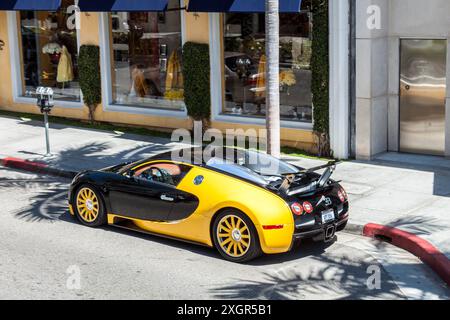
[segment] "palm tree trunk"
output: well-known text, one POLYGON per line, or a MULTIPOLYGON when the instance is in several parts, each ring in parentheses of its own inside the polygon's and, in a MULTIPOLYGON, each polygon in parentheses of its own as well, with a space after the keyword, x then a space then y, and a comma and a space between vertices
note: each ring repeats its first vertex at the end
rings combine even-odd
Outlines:
POLYGON ((266 73, 266 117, 267 139, 267 152, 273 156, 278 157, 280 156, 280 98, 279 75, 279 0, 266 0, 266 47, 267 64, 266 73))

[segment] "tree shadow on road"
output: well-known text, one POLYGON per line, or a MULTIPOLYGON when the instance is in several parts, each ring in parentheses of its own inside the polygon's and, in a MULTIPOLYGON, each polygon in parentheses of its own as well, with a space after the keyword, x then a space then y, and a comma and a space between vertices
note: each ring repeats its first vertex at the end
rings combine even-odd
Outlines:
POLYGON ((16 192, 22 194, 27 195, 27 200, 22 203, 13 213, 16 217, 32 222, 49 221, 59 220, 58 219, 67 212, 67 182, 56 180, 53 178, 40 177, 38 178, 27 179, 19 178, 0 178, 0 191, 5 190, 16 192))
POLYGON ((418 265, 402 265, 392 266, 403 269, 406 275, 400 280, 393 280, 384 268, 374 259, 365 259, 361 260, 347 254, 342 255, 322 254, 308 256, 312 267, 308 268, 291 265, 277 269, 272 272, 264 272, 262 280, 248 280, 244 277, 232 279, 229 284, 210 290, 216 299, 261 299, 280 300, 293 299, 297 300, 306 299, 320 300, 329 299, 347 300, 372 299, 408 299, 399 287, 416 288, 415 292, 424 292, 420 294, 416 293, 415 299, 425 299, 440 293, 428 292, 420 287, 420 279, 415 272, 408 273, 409 269, 418 265), (372 270, 380 270, 380 287, 376 287, 376 282, 370 278, 372 270))
MULTIPOLYGON (((69 181, 62 178, 53 178, 42 176, 28 179, 20 178, 0 178, 0 190, 5 190, 15 188, 17 192, 30 194, 28 202, 14 213, 18 217, 30 221, 55 220, 67 212, 68 205, 67 198, 69 181)), ((82 168, 96 170, 111 165, 116 165, 125 162, 136 161, 147 157, 151 155, 170 150, 169 146, 158 144, 148 144, 126 149, 113 154, 105 153, 112 146, 107 142, 99 142, 74 148, 68 148, 60 152, 56 157, 47 159, 45 163, 55 168, 68 168, 77 171, 82 168), (69 165, 75 160, 79 165, 78 167, 69 165)))

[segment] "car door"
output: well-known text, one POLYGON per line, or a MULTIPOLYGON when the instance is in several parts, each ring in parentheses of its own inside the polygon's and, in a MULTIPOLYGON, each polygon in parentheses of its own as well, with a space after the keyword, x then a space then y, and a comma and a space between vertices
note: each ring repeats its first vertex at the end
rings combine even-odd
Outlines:
POLYGON ((113 214, 121 215, 127 217, 150 221, 173 221, 185 219, 191 215, 198 208, 199 201, 196 196, 178 189, 176 187, 179 183, 190 170, 189 166, 182 165, 169 162, 161 163, 149 163, 139 168, 135 168, 134 174, 130 177, 126 176, 122 176, 119 182, 118 180, 110 186, 110 204, 113 214), (140 172, 144 172, 148 167, 159 167, 172 174, 170 183, 166 183, 139 178, 140 172))
POLYGON ((171 197, 176 187, 165 184, 159 182, 142 180, 135 177, 128 177, 124 176, 121 182, 117 181, 109 187, 110 197, 110 204, 113 215, 114 214, 137 219, 152 221, 166 221, 171 211, 174 202, 171 197))

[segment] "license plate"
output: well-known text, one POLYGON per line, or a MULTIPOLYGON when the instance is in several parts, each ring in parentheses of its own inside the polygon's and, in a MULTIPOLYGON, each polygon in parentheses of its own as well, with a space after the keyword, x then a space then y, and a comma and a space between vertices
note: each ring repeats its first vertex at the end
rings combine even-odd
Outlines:
POLYGON ((322 221, 323 223, 327 223, 334 220, 335 218, 334 210, 329 210, 322 212, 322 221))

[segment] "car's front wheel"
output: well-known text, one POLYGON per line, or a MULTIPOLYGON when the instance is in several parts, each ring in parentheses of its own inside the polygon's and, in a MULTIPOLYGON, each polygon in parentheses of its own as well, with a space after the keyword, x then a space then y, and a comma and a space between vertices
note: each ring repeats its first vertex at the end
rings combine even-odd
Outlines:
POLYGON ((226 259, 230 261, 240 263, 249 261, 261 255, 261 249, 257 232, 251 220, 244 214, 237 210, 227 210, 219 214, 218 214, 214 221, 213 230, 213 237, 215 246, 221 255, 226 259))
POLYGON ((105 224, 107 220, 107 216, 105 210, 103 199, 97 190, 93 187, 89 185, 82 185, 78 190, 75 197, 75 213, 79 221, 83 224, 87 226, 93 227, 97 227, 105 224))

